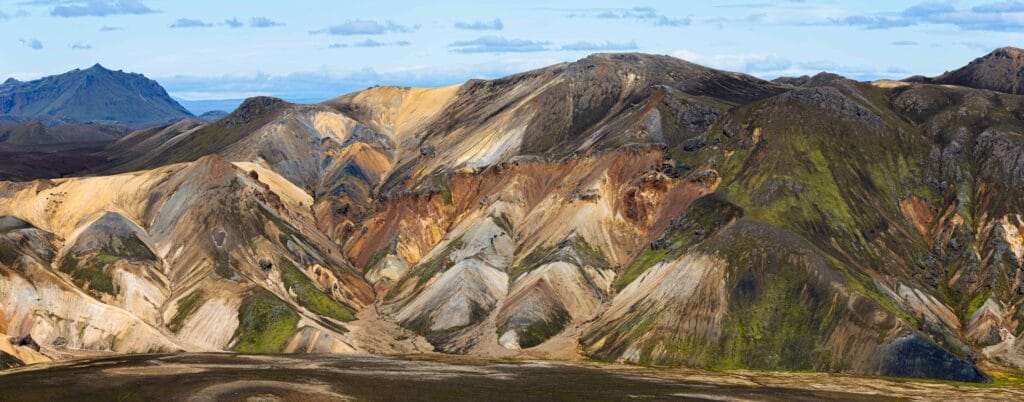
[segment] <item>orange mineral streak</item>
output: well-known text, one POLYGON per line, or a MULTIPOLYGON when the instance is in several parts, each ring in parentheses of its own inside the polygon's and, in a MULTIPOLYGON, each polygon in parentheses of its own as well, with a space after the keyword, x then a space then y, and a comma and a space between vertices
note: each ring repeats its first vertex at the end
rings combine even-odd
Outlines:
POLYGON ((920 198, 912 195, 911 197, 899 200, 899 206, 904 216, 917 230, 923 237, 928 238, 930 229, 935 219, 934 215, 936 211, 927 202, 920 198))
POLYGON ((721 181, 717 173, 710 170, 696 172, 688 178, 672 178, 658 172, 665 155, 658 147, 634 147, 599 156, 583 157, 554 162, 512 162, 496 165, 478 174, 456 174, 447 179, 445 185, 451 193, 451 204, 447 203, 440 192, 408 193, 383 202, 376 213, 365 221, 345 245, 345 255, 358 267, 364 268, 374 254, 397 238, 396 252, 412 267, 446 238, 448 231, 468 216, 478 218, 505 214, 514 227, 518 259, 537 247, 553 244, 575 233, 605 252, 614 264, 621 264, 668 226, 669 222, 696 199, 714 191, 721 181), (478 210, 493 211, 489 213, 470 213, 478 210))

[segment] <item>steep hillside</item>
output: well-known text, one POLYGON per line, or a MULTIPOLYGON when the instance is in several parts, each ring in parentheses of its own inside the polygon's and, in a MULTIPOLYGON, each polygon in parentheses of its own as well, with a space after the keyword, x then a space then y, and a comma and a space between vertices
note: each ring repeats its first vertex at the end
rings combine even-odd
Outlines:
POLYGON ((108 70, 98 64, 84 70, 77 69, 61 74, 25 82, 9 80, 0 86, 0 115, 26 120, 47 121, 50 125, 57 124, 99 122, 109 123, 139 128, 161 124, 192 116, 193 115, 171 98, 159 84, 141 75, 108 70))
POLYGON ((440 88, 375 87, 316 105, 295 105, 271 98, 253 98, 216 124, 188 121, 133 133, 112 144, 109 162, 89 172, 102 176, 0 184, 0 215, 10 216, 0 254, 0 295, 26 295, 4 301, 0 323, 11 336, 32 336, 49 356, 110 347, 125 352, 168 350, 440 352, 483 355, 602 360, 721 369, 809 370, 986 382, 993 373, 1024 369, 1024 237, 1024 120, 1024 97, 1000 92, 918 82, 858 82, 827 74, 772 83, 667 57, 636 54, 601 54, 500 79, 440 88), (75 303, 46 300, 56 293, 75 303))

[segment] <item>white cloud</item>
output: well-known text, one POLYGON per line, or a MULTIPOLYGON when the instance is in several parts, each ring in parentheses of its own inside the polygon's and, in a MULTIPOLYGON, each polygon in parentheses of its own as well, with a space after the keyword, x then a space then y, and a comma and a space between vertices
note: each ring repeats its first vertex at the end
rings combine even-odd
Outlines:
POLYGON ((418 25, 409 26, 401 25, 389 20, 381 22, 370 20, 364 20, 357 19, 353 20, 349 20, 341 24, 331 26, 327 28, 310 32, 314 34, 324 33, 332 35, 348 36, 349 35, 377 35, 389 33, 404 33, 416 31, 419 27, 418 25))
POLYGON ((471 30, 502 30, 504 27, 504 23, 499 19, 497 18, 492 21, 457 22, 453 26, 458 29, 471 30))
POLYGON ((157 12, 139 1, 135 0, 72 0, 62 2, 62 4, 55 7, 51 10, 51 15, 61 17, 74 17, 97 16, 101 17, 112 15, 137 14, 148 14, 157 12))
POLYGON ((770 79, 783 76, 790 76, 813 75, 820 72, 830 72, 842 75, 848 78, 859 80, 872 80, 882 78, 902 78, 909 74, 905 69, 895 66, 889 66, 881 69, 871 66, 844 65, 828 61, 810 61, 806 60, 796 61, 773 54, 761 53, 739 53, 701 54, 683 49, 671 53, 672 56, 698 64, 722 70, 745 73, 766 79, 770 79))

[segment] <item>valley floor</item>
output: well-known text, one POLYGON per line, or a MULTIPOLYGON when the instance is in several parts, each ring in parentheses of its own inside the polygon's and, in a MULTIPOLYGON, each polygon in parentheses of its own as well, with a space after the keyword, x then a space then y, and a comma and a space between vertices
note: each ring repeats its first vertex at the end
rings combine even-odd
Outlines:
POLYGON ((147 354, 66 361, 0 371, 0 401, 81 400, 299 400, 303 401, 364 400, 667 400, 754 400, 777 401, 847 400, 1024 400, 1024 387, 1009 385, 983 385, 861 377, 829 374, 732 371, 719 372, 685 369, 664 369, 617 365, 576 364, 536 361, 487 360, 460 356, 421 355, 404 358, 363 355, 247 355, 225 354, 147 354))

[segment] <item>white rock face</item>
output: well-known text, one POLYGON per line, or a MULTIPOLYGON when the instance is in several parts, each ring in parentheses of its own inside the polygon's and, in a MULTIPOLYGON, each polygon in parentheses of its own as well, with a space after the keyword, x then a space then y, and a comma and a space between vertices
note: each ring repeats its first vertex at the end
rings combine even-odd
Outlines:
POLYGON ((373 284, 385 279, 394 282, 402 278, 410 269, 403 259, 393 254, 390 254, 384 257, 367 272, 366 277, 373 284))
POLYGON ((474 260, 465 260, 458 263, 443 274, 410 303, 399 312, 397 319, 402 322, 409 322, 424 315, 430 322, 429 330, 438 331, 466 326, 473 323, 474 313, 490 311, 501 297, 507 293, 508 276, 503 272, 474 260))
POLYGON ((459 246, 451 251, 447 258, 455 263, 445 271, 398 311, 396 318, 399 322, 410 323, 419 320, 426 320, 428 330, 439 331, 467 326, 483 318, 508 292, 508 276, 505 271, 510 263, 514 247, 509 235, 489 217, 475 226, 467 227, 459 238, 459 246))
POLYGON ((514 330, 508 330, 500 336, 498 341, 501 346, 507 349, 515 350, 519 350, 520 348, 518 333, 514 330))
POLYGON ((127 311, 97 301, 76 288, 63 284, 61 280, 40 266, 36 266, 27 274, 34 279, 32 284, 20 276, 8 276, 0 280, 0 303, 5 306, 9 333, 13 335, 31 335, 40 345, 62 345, 69 349, 109 350, 125 353, 137 353, 181 350, 178 345, 166 337, 158 330, 127 311))
POLYGON ((212 298, 201 305, 185 322, 178 333, 178 337, 183 343, 201 350, 211 351, 226 350, 239 324, 238 315, 239 300, 229 300, 222 298, 212 298))
POLYGON ((161 314, 161 308, 167 297, 166 289, 156 284, 150 280, 132 271, 130 264, 127 269, 121 264, 116 264, 113 270, 113 280, 116 286, 120 291, 120 296, 124 309, 139 317, 148 323, 155 326, 159 325, 158 318, 161 314))

